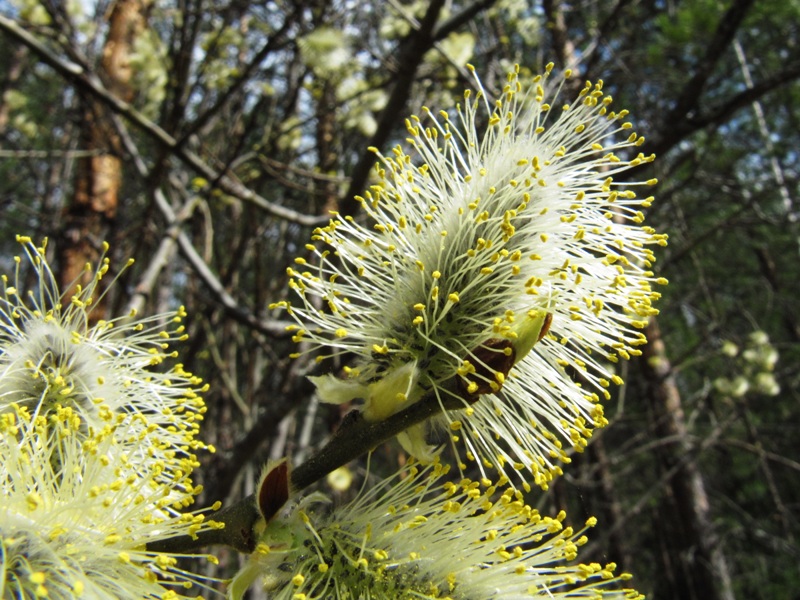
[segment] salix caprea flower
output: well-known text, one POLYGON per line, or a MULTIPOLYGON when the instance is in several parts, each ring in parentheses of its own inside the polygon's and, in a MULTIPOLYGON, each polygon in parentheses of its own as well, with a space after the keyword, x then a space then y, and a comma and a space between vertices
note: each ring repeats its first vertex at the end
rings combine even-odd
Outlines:
MULTIPOLYGON (((543 488, 569 459, 567 449, 583 450, 594 428, 607 424, 600 401, 609 397, 608 387, 622 382, 613 365, 637 353, 646 340, 641 330, 656 312, 654 284, 666 282, 650 270, 655 259, 651 246, 666 244, 666 237, 643 225, 643 212, 654 198, 637 196, 635 189, 653 185, 655 180, 615 183, 614 175, 654 159, 637 151, 645 139, 633 132, 625 111, 613 112, 601 82, 587 83, 572 103, 556 105, 557 92, 548 94, 551 64, 543 75, 522 82, 518 70, 511 73, 499 98, 493 103, 477 79, 478 92, 467 91, 456 113, 424 111, 426 117, 407 120, 411 155, 398 146, 389 157, 378 153, 377 181, 360 199, 366 220, 335 215, 328 225, 315 230, 308 258, 298 258, 289 273, 301 305, 280 302, 298 322, 295 340, 308 342, 306 351, 325 350, 318 359, 349 353, 357 358, 342 376, 332 374, 313 378, 321 398, 328 403, 364 399, 363 415, 370 420, 381 420, 426 396, 442 400, 447 394, 462 398, 464 410, 449 412, 439 419, 467 447, 466 455, 484 468, 530 470, 543 488)), ((434 456, 419 425, 399 437, 402 444, 421 460, 434 456)))
POLYGON ((109 259, 103 255, 96 267, 86 266, 90 279, 87 285, 77 285, 69 296, 62 294, 46 258, 46 242, 37 248, 28 237, 17 236, 25 253, 15 258, 16 272, 12 278, 2 274, 3 291, 0 300, 0 415, 15 405, 26 406, 33 415, 49 413, 59 407, 71 407, 81 419, 87 436, 108 426, 122 424, 132 448, 130 459, 145 460, 154 455, 172 455, 175 469, 190 471, 196 463, 192 451, 206 447, 196 437, 206 408, 200 395, 202 382, 176 363, 168 370, 160 370, 165 361, 175 359, 177 354, 169 349, 169 343, 184 339, 183 308, 173 313, 140 318, 133 314, 110 320, 94 319, 92 313, 101 292, 100 282, 109 270, 109 259), (34 283, 26 289, 25 276, 34 283))
POLYGON ((146 544, 180 535, 194 536, 204 530, 220 526, 197 512, 184 512, 201 489, 192 487, 188 472, 183 473, 167 470, 165 460, 155 456, 146 461, 133 460, 131 445, 119 442, 137 434, 131 421, 112 423, 90 433, 77 406, 58 406, 48 410, 32 412, 28 406, 11 403, 0 416, 0 598, 67 600, 74 598, 108 599, 179 598, 194 585, 209 588, 205 577, 183 570, 178 563, 179 555, 147 551, 146 544))
MULTIPOLYGON (((488 480, 451 482, 446 476, 448 468, 436 462, 423 468, 410 467, 359 494, 353 502, 328 512, 327 505, 301 500, 267 523, 255 552, 231 585, 228 597, 237 600, 256 579, 277 600, 437 598, 486 600, 599 598, 638 599, 642 596, 625 586, 629 575, 614 576, 615 564, 574 564, 580 546, 586 543, 585 528, 578 531, 564 524, 564 512, 553 518, 544 516, 524 503, 521 492, 510 488, 503 490, 488 480)), ((594 519, 588 520, 587 528, 594 525, 594 519)))

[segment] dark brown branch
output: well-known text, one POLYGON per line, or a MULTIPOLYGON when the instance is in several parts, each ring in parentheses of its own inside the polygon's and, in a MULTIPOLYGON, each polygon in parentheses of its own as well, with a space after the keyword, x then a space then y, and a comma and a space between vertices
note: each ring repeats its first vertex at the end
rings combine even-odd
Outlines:
POLYGON ((346 417, 339 429, 325 446, 303 464, 294 469, 291 475, 291 481, 294 489, 301 490, 316 482, 335 469, 374 449, 378 445, 411 427, 445 410, 461 408, 469 401, 456 395, 456 382, 452 381, 450 385, 439 400, 433 393, 429 393, 416 403, 383 421, 375 422, 368 422, 363 419, 360 412, 352 411, 346 417))
MULTIPOLYGON (((368 146, 380 148, 385 145, 410 96, 415 74, 425 54, 434 44, 433 30, 444 0, 432 0, 418 29, 412 31, 402 44, 397 60, 398 70, 393 89, 386 105, 380 116, 376 131, 368 146)), ((375 155, 368 151, 361 155, 351 174, 350 184, 340 203, 340 212, 344 215, 351 215, 357 212, 359 204, 354 197, 362 193, 370 172, 375 163, 375 155)))
POLYGON ((708 127, 715 126, 725 123, 737 111, 747 107, 767 94, 779 88, 784 85, 800 78, 800 60, 789 64, 785 69, 759 82, 704 113, 691 118, 686 116, 676 121, 664 121, 658 132, 651 136, 646 144, 642 147, 642 151, 647 154, 663 155, 684 139, 696 132, 708 127))
POLYGON ((179 536, 158 541, 147 544, 147 550, 153 552, 176 553, 185 553, 195 551, 205 546, 218 545, 226 545, 244 553, 252 553, 256 546, 256 540, 253 534, 253 528, 260 516, 252 494, 244 499, 207 516, 207 520, 212 519, 217 522, 226 524, 223 529, 213 529, 200 532, 195 539, 188 536, 179 536))
POLYGON ((800 60, 787 65, 783 70, 757 83, 731 98, 726 102, 716 107, 712 110, 696 119, 691 120, 691 124, 697 129, 726 122, 735 112, 743 108, 748 107, 768 93, 788 83, 800 78, 800 60))
MULTIPOLYGON (((543 8, 546 15, 552 43, 552 47, 557 59, 557 65, 562 69, 573 66, 575 58, 575 47, 569 36, 561 4, 558 0, 543 0, 543 8)), ((583 85, 579 80, 578 84, 583 85)))
MULTIPOLYGON (((496 0, 478 0, 437 27, 435 27, 441 8, 444 4, 443 0, 432 0, 418 28, 412 31, 402 44, 397 61, 398 71, 390 97, 380 117, 376 131, 368 146, 380 148, 384 146, 404 109, 411 94, 415 74, 425 54, 437 41, 442 39, 484 10, 494 4, 496 0)), ((375 163, 375 155, 368 151, 361 155, 351 174, 350 184, 345 194, 340 201, 340 212, 344 215, 354 214, 359 207, 354 197, 362 193, 371 169, 375 163)))
POLYGON ((439 41, 447 37, 448 35, 467 23, 480 13, 495 4, 497 0, 478 0, 458 13, 454 15, 440 25, 434 32, 433 37, 435 41, 439 41))
POLYGON ((690 134, 703 126, 692 124, 692 113, 697 111, 699 101, 708 83, 709 77, 726 49, 731 43, 754 0, 735 0, 719 21, 716 29, 707 46, 705 54, 695 67, 692 75, 683 87, 674 104, 660 124, 659 131, 654 137, 655 141, 647 151, 662 154, 690 134))
MULTIPOLYGON (((560 0, 544 0, 543 6, 547 19, 552 48, 557 58, 560 68, 564 69, 576 67, 579 62, 574 44, 570 38, 560 0)), ((565 81, 565 86, 570 94, 577 94, 583 84, 580 78, 574 77, 565 81)))
MULTIPOLYGON (((340 427, 327 444, 308 460, 294 469, 291 474, 291 485, 293 490, 300 491, 319 480, 335 469, 366 453, 410 427, 446 410, 462 408, 480 397, 476 396, 465 399, 459 395, 457 382, 454 378, 439 390, 439 397, 431 391, 414 404, 380 422, 366 422, 358 411, 353 411, 346 416, 340 427)), ((201 532, 195 540, 186 535, 148 544, 148 550, 164 552, 189 552, 208 545, 225 544, 247 554, 254 550, 256 542, 252 535, 252 528, 260 517, 253 494, 236 503, 208 516, 208 518, 227 524, 224 529, 201 532)))
POLYGON ((732 41, 742 22, 755 0, 734 0, 719 22, 716 30, 706 48, 706 53, 695 67, 693 75, 687 82, 678 97, 674 106, 666 118, 667 123, 679 121, 695 108, 713 70, 732 41))

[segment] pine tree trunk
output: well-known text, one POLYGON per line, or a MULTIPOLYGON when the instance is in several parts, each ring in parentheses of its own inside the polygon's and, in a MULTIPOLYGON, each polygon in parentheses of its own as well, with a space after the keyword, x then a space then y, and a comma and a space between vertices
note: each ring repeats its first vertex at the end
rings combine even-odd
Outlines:
MULTIPOLYGON (((106 109, 99 102, 83 97, 82 148, 93 154, 78 161, 73 196, 65 208, 59 246, 60 260, 60 279, 63 290, 76 283, 85 284, 83 270, 87 262, 95 263, 99 255, 100 245, 108 236, 117 213, 122 177, 122 164, 119 140, 115 132, 106 109)), ((109 29, 98 74, 108 89, 128 103, 134 98, 131 83, 132 73, 130 57, 135 40, 145 26, 144 16, 147 0, 117 0, 109 11, 109 29)), ((103 311, 97 311, 98 318, 103 311)))
POLYGON ((686 458, 694 451, 687 427, 681 398, 661 336, 657 321, 653 318, 647 329, 648 344, 644 348, 641 363, 648 384, 648 398, 656 421, 655 432, 665 442, 658 446, 658 461, 663 472, 673 472, 669 482, 669 497, 664 500, 660 522, 664 526, 662 539, 670 564, 663 566, 674 571, 668 577, 671 588, 663 597, 678 600, 733 600, 726 560, 711 524, 709 503, 702 474, 697 467, 695 460, 686 458))

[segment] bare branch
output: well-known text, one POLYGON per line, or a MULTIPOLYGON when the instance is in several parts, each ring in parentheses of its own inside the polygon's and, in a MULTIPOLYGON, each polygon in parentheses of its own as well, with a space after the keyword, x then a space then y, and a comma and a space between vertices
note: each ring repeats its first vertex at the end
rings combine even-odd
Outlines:
POLYGON ((435 29, 433 36, 436 41, 441 40, 447 37, 448 35, 467 23, 480 13, 494 5, 497 0, 476 0, 476 1, 448 19, 435 29))
POLYGON ((327 217, 310 216, 276 204, 254 192, 235 179, 232 174, 220 173, 205 162, 199 156, 183 147, 168 133, 133 107, 110 92, 95 74, 88 72, 78 65, 67 61, 58 56, 48 47, 7 17, 0 15, 0 29, 35 52, 43 61, 84 91, 89 93, 110 107, 114 112, 123 116, 167 148, 177 157, 210 181, 215 181, 221 190, 241 200, 252 204, 277 217, 303 225, 313 226, 327 222, 327 217))
POLYGON ((712 125, 716 125, 726 122, 736 111, 749 106, 760 99, 766 94, 788 83, 800 78, 800 60, 787 65, 783 70, 761 81, 755 83, 750 87, 698 118, 690 121, 694 129, 699 129, 712 125))
MULTIPOLYGON (((335 469, 366 453, 410 427, 444 411, 462 408, 467 404, 479 400, 479 396, 464 398, 459 395, 457 379, 453 378, 443 387, 444 393, 439 397, 433 392, 429 392, 414 404, 382 421, 370 422, 363 419, 359 411, 351 411, 345 418, 340 427, 328 443, 304 463, 295 468, 291 474, 291 489, 299 492, 322 478, 335 469)), ((201 532, 195 540, 186 535, 147 545, 149 550, 167 552, 179 551, 186 552, 211 544, 225 544, 244 552, 253 552, 256 542, 250 532, 260 516, 255 506, 254 496, 250 495, 236 503, 208 516, 213 520, 227 523, 225 529, 201 532)))
POLYGON ((692 121, 691 114, 696 111, 703 92, 708 84, 708 80, 714 68, 722 57, 725 50, 732 42, 750 7, 754 4, 754 0, 735 0, 719 21, 716 31, 707 45, 705 54, 695 67, 692 74, 677 97, 673 106, 667 113, 660 125, 660 130, 653 136, 655 140, 650 151, 660 155, 690 134, 704 126, 692 121))
POLYGON ((270 53, 280 48, 286 43, 287 33, 300 9, 299 3, 291 14, 284 22, 279 29, 272 34, 264 45, 244 68, 239 75, 210 108, 196 118, 183 133, 178 143, 181 147, 190 136, 198 132, 214 115, 218 114, 220 110, 230 99, 236 91, 240 89, 249 79, 256 67, 262 63, 270 53))
MULTIPOLYGON (((157 188, 152 191, 155 203, 167 222, 167 229, 163 236, 160 246, 151 263, 136 288, 136 293, 130 302, 129 309, 141 310, 146 297, 150 292, 158 274, 166 264, 166 258, 176 243, 191 267, 228 314, 236 320, 254 329, 271 337, 284 337, 288 335, 286 327, 290 323, 279 321, 264 322, 248 311, 240 307, 236 301, 227 291, 194 247, 193 243, 181 228, 181 224, 190 217, 195 205, 194 200, 188 200, 176 216, 162 190, 157 188)), ((150 172, 131 137, 118 117, 111 117, 117 132, 126 151, 132 158, 139 175, 144 179, 149 179, 150 172)))
POLYGON ((724 52, 733 40, 749 9, 754 4, 755 0, 735 0, 720 20, 714 34, 707 44, 705 54, 695 67, 693 75, 685 84, 665 122, 669 123, 675 122, 691 112, 696 106, 714 68, 721 58, 724 52))

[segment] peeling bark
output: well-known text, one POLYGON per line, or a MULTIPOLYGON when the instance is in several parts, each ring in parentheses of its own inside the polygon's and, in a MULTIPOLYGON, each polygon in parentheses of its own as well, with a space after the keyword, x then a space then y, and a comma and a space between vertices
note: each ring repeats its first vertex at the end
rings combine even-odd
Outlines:
MULTIPOLYGON (((73 196, 65 208, 59 246, 60 258, 60 282, 64 291, 79 283, 85 285, 83 269, 87 262, 95 263, 98 259, 100 245, 107 236, 117 214, 122 178, 122 166, 120 141, 108 116, 107 108, 94 98, 82 96, 84 111, 82 127, 82 145, 85 150, 96 152, 92 155, 81 159, 77 167, 73 196)), ((131 86, 132 72, 130 57, 134 42, 145 26, 145 13, 147 0, 117 0, 108 13, 109 29, 98 72, 110 92, 125 102, 130 102, 135 94, 131 86)), ((98 309, 95 313, 99 319, 103 311, 98 309)))

